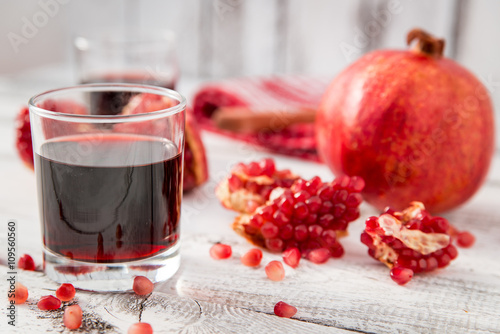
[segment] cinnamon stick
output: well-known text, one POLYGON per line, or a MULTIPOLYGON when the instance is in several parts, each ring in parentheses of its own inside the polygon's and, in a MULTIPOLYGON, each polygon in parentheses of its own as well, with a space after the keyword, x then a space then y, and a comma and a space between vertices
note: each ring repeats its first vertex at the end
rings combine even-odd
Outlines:
POLYGON ((310 123, 315 121, 316 110, 308 108, 297 110, 284 110, 254 111, 246 107, 219 107, 214 113, 212 117, 215 124, 218 128, 240 133, 253 133, 262 130, 278 131, 293 124, 300 123, 310 123))

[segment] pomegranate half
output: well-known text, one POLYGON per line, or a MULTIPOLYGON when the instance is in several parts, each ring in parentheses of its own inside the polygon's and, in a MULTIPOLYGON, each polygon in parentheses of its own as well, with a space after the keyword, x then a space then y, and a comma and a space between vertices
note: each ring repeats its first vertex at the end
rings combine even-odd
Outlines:
POLYGON ((327 90, 320 105, 316 122, 318 149, 323 159, 335 174, 359 175, 367 182, 363 192, 365 200, 381 210, 388 205, 400 211, 413 201, 423 202, 431 213, 449 210, 463 203, 476 192, 484 180, 490 164, 494 148, 494 124, 492 104, 487 90, 475 76, 455 62, 442 56, 444 40, 435 38, 422 30, 414 29, 408 35, 408 44, 416 39, 418 44, 411 50, 380 50, 367 54, 348 67, 335 78, 327 90))

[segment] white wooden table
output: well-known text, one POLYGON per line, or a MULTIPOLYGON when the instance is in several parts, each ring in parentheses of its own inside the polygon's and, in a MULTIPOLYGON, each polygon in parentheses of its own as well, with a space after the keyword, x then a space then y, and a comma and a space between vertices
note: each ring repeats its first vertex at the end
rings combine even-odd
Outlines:
MULTIPOLYGON (((444 215, 459 228, 471 230, 478 240, 472 249, 459 249, 460 255, 448 268, 428 274, 417 275, 407 286, 397 286, 389 277, 389 270, 366 255, 367 249, 359 240, 365 218, 377 213, 367 205, 362 206, 362 217, 349 227, 350 235, 343 240, 346 256, 318 266, 303 260, 297 270, 286 266, 286 278, 278 283, 267 279, 263 268, 266 263, 281 256, 265 252, 260 268, 250 268, 242 266, 238 257, 252 246, 231 230, 230 225, 236 214, 222 208, 214 196, 214 187, 235 162, 258 159, 270 155, 252 147, 211 134, 204 134, 210 171, 210 182, 184 197, 182 221, 182 264, 178 273, 169 281, 156 285, 154 293, 146 299, 137 297, 132 293, 91 293, 77 290, 76 300, 84 312, 84 327, 79 332, 100 333, 124 333, 130 325, 140 320, 151 323, 156 333, 354 333, 500 333, 500 190, 500 155, 497 150, 488 180, 477 195, 464 206, 444 215), (233 245, 233 258, 223 261, 210 259, 208 251, 212 244, 219 241, 233 245), (273 312, 273 306, 281 300, 297 307, 298 313, 291 319, 278 318, 273 312)), ((45 89, 68 84, 61 75, 55 77, 33 73, 10 80, 0 78, 0 291, 7 291, 6 243, 7 223, 10 218, 18 221, 17 254, 30 253, 41 270, 41 245, 34 174, 22 165, 14 149, 13 119, 17 111, 30 95, 45 89)), ((30 295, 26 304, 17 307, 17 323, 15 328, 7 324, 7 300, 1 297, 0 333, 70 332, 62 326, 62 311, 38 311, 36 304, 40 296, 54 293, 58 285, 47 279, 41 271, 34 272, 18 271, 17 279, 29 288, 30 295)), ((317 175, 327 179, 333 176, 325 166, 275 155, 278 167, 291 169, 306 177, 317 175)), ((192 85, 185 84, 186 91, 192 91, 192 85)))

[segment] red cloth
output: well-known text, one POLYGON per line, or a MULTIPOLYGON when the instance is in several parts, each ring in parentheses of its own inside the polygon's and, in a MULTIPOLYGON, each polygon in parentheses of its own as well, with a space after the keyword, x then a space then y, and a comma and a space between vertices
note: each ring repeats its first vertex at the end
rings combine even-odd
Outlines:
POLYGON ((239 78, 205 84, 195 95, 193 102, 193 112, 199 123, 205 129, 215 132, 262 147, 274 152, 315 161, 319 161, 314 134, 314 123, 295 124, 283 129, 263 130, 253 134, 247 134, 237 133, 217 128, 210 117, 218 107, 248 107, 252 112, 267 111, 276 111, 278 116, 280 112, 291 112, 303 109, 316 109, 330 80, 300 76, 273 76, 271 77, 239 78))

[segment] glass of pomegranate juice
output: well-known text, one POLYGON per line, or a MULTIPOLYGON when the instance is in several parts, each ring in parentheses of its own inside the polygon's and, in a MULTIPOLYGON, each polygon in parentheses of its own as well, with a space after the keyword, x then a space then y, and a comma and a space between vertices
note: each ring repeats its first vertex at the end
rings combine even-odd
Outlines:
POLYGON ((70 282, 77 288, 96 291, 118 291, 131 289, 134 275, 146 276, 154 282, 165 280, 173 275, 179 267, 179 226, 181 209, 185 110, 186 102, 183 96, 172 90, 160 87, 135 84, 90 84, 53 90, 31 97, 29 104, 40 215, 44 250, 44 270, 49 277, 58 282, 70 282), (117 93, 123 106, 119 112, 108 109, 91 97, 97 93, 117 93))

